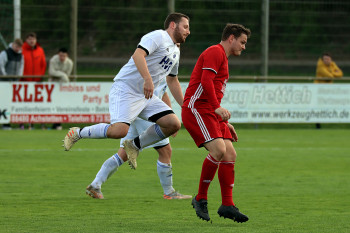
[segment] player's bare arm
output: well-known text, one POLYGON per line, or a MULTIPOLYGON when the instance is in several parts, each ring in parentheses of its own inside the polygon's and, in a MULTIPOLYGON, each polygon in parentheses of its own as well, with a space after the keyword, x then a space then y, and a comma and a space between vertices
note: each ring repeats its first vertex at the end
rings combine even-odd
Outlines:
POLYGON ((170 98, 169 97, 167 93, 168 92, 164 92, 163 96, 162 97, 162 101, 167 104, 170 108, 172 107, 171 104, 170 98))
POLYGON ((178 76, 173 77, 169 76, 168 75, 166 79, 167 83, 167 84, 173 96, 179 105, 182 106, 183 104, 184 97, 182 91, 181 86, 178 79, 178 76))
POLYGON ((150 74, 147 65, 145 57, 147 56, 146 52, 143 49, 137 48, 132 56, 132 57, 137 68, 141 75, 144 80, 144 94, 146 99, 152 98, 154 89, 154 86, 151 75, 150 74))
POLYGON ((224 121, 228 121, 226 120, 230 119, 231 115, 231 113, 226 109, 222 107, 218 107, 220 108, 215 109, 215 113, 219 115, 222 119, 224 121))

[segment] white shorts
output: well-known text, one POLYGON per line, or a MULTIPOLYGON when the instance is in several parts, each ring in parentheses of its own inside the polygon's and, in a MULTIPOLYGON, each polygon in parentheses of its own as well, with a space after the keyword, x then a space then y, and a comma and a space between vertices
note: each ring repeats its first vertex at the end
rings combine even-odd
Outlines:
POLYGON ((122 122, 130 124, 138 117, 147 120, 152 116, 159 113, 166 111, 172 111, 171 108, 155 95, 150 99, 145 98, 144 94, 134 93, 130 91, 128 87, 121 82, 114 82, 111 88, 109 95, 109 101, 110 123, 113 124, 118 122, 122 122))
MULTIPOLYGON (((120 140, 120 147, 123 147, 122 143, 127 139, 132 139, 138 136, 149 127, 154 124, 154 123, 144 120, 140 118, 136 118, 136 120, 135 121, 131 123, 129 130, 126 136, 120 140)), ((144 149, 149 148, 165 146, 165 145, 169 144, 169 138, 166 138, 154 144, 144 148, 144 149)))

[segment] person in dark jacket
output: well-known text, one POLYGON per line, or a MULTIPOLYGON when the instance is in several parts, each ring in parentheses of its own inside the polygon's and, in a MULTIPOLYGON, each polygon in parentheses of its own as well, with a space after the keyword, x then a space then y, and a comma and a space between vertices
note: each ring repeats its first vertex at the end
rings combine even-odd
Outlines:
MULTIPOLYGON (((21 39, 15 39, 14 42, 10 43, 8 48, 0 53, 0 75, 4 76, 5 75, 11 75, 22 76, 23 74, 24 65, 24 61, 22 53, 22 47, 23 43, 21 39)), ((17 79, 15 78, 3 78, 2 81, 17 81, 17 79)))
MULTIPOLYGON (((8 48, 0 53, 0 76, 4 76, 8 75, 23 76, 24 60, 22 54, 22 45, 23 43, 21 39, 16 39, 11 43, 10 43, 8 48)), ((2 78, 0 77, 0 81, 16 81, 19 79, 17 78, 11 77, 13 78, 2 78)), ((9 124, 3 124, 2 127, 3 130, 11 130, 11 125, 9 124)))

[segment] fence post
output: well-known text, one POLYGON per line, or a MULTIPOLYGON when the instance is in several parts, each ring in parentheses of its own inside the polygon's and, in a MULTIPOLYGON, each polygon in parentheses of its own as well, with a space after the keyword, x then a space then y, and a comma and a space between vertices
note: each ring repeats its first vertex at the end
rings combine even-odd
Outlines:
POLYGON ((21 0, 14 0, 13 4, 14 10, 14 39, 19 38, 21 38, 21 0))
POLYGON ((78 0, 72 0, 71 3, 71 11, 70 30, 70 52, 73 63, 73 70, 72 74, 74 75, 74 81, 76 81, 77 67, 77 40, 78 20, 78 0))
POLYGON ((169 14, 172 13, 176 12, 175 11, 175 0, 168 0, 168 10, 169 14))
POLYGON ((262 48, 261 59, 261 74, 264 78, 266 83, 266 78, 268 75, 268 66, 269 40, 268 38, 269 34, 269 0, 263 0, 262 3, 262 19, 261 38, 261 44, 262 48))

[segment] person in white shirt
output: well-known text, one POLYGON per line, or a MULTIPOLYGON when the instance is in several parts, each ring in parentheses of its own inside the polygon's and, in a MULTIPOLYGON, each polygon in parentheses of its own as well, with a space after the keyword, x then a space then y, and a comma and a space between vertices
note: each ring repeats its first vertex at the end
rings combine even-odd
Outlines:
MULTIPOLYGON (((116 76, 109 95, 109 108, 111 124, 102 123, 82 128, 74 127, 70 129, 64 139, 64 149, 67 151, 79 140, 83 138, 112 138, 119 139, 126 136, 131 123, 138 117, 155 123, 148 128, 137 137, 132 140, 125 140, 123 145, 127 155, 129 164, 132 169, 136 169, 137 165, 136 161, 139 150, 164 139, 177 132, 181 128, 181 123, 169 106, 153 94, 154 89, 158 87, 161 80, 168 76, 173 77, 177 77, 180 53, 177 43, 184 43, 187 37, 190 33, 189 26, 189 17, 180 13, 173 13, 168 15, 164 23, 165 30, 157 30, 149 33, 143 36, 134 53, 127 64, 123 66, 119 73, 116 76)), ((167 78, 167 83, 172 94, 178 103, 182 103, 183 99, 182 91, 177 78, 172 80, 167 78)), ((116 154, 117 160, 121 160, 118 154, 116 154)))
POLYGON ((70 77, 73 68, 73 64, 72 60, 68 57, 68 50, 65 48, 60 48, 58 52, 59 53, 55 55, 50 59, 49 68, 49 81, 58 81, 63 83, 67 83, 71 80, 69 80, 69 75, 70 77))
MULTIPOLYGON (((70 81, 69 77, 72 71, 73 67, 73 63, 71 59, 69 58, 67 49, 63 47, 58 50, 58 53, 51 58, 49 64, 49 77, 48 81, 52 82, 69 83, 70 81)), ((62 130, 62 128, 61 123, 54 123, 52 126, 53 129, 62 130)))
MULTIPOLYGON (((135 138, 154 123, 139 118, 135 118, 137 119, 131 123, 127 136, 120 140, 120 147, 117 153, 119 157, 113 155, 104 162, 92 183, 86 188, 86 194, 94 198, 103 199, 104 197, 101 191, 102 184, 106 182, 109 177, 116 172, 121 165, 128 159, 124 149, 123 142, 126 140, 135 138)), ((171 160, 172 152, 172 147, 171 149, 169 138, 164 139, 143 149, 153 148, 157 151, 159 156, 156 164, 157 166, 157 171, 163 191, 163 199, 189 199, 193 196, 182 194, 174 189, 173 184, 173 177, 171 160)), ((154 94, 163 100, 167 105, 171 107, 170 99, 166 91, 167 87, 165 78, 158 87, 154 90, 154 94)), ((173 77, 168 77, 168 79, 173 79, 173 77)))

